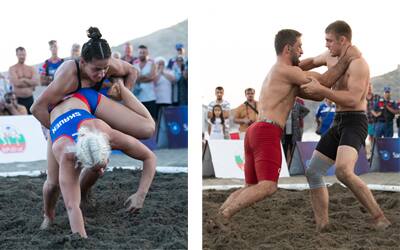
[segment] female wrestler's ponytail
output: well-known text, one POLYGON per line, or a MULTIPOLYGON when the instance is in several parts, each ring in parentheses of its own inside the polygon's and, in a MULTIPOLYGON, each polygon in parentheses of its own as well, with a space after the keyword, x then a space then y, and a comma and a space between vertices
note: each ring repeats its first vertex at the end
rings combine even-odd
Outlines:
POLYGON ((111 57, 111 49, 108 43, 105 39, 101 39, 102 35, 97 27, 90 27, 87 31, 87 36, 91 39, 83 45, 81 55, 83 59, 87 62, 93 61, 91 60, 93 59, 107 59, 111 57))

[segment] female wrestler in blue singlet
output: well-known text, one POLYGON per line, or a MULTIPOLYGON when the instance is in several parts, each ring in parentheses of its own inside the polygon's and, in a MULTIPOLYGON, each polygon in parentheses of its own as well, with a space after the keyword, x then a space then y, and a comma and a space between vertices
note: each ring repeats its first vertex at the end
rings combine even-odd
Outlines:
MULTIPOLYGON (((79 62, 71 60, 65 62, 60 66, 55 74, 54 79, 32 106, 31 109, 32 114, 48 129, 50 125, 50 116, 49 107, 55 106, 59 103, 67 96, 83 88, 93 88, 98 92, 104 79, 112 77, 122 77, 125 85, 128 89, 132 89, 137 77, 137 70, 128 63, 121 60, 111 58, 111 50, 106 40, 101 39, 101 34, 97 28, 90 28, 88 31, 89 41, 84 44, 82 48, 82 54, 79 62)), ((148 138, 152 136, 155 130, 155 123, 148 111, 136 98, 128 102, 123 105, 108 98, 104 97, 98 106, 94 114, 98 118, 104 121, 113 128, 124 133, 140 139, 148 138)), ((53 154, 51 140, 48 140, 47 160, 48 164, 47 178, 44 184, 43 191, 44 208, 46 214, 50 213, 48 209, 57 200, 59 192, 58 180, 59 172, 59 166, 53 154)), ((99 175, 91 171, 86 171, 81 175, 82 183, 81 181, 82 198, 86 197, 91 184, 95 182, 99 175)), ((115 90, 115 84, 109 89, 112 94, 115 90)))
MULTIPOLYGON (((87 237, 81 210, 79 206, 81 199, 80 176, 81 168, 76 168, 76 159, 75 154, 68 149, 75 145, 77 141, 78 128, 85 127, 92 131, 94 130, 104 133, 110 143, 111 148, 121 150, 129 156, 143 161, 143 172, 137 192, 126 200, 130 203, 129 210, 136 210, 143 206, 144 199, 154 177, 156 161, 155 155, 143 144, 133 137, 113 129, 103 121, 94 116, 98 107, 103 104, 105 97, 94 90, 89 88, 83 88, 73 94, 55 107, 50 114, 50 138, 52 142, 52 150, 56 160, 60 164, 59 173, 59 183, 64 201, 67 211, 72 233, 78 233, 83 237, 87 237)), ((53 201, 45 209, 44 220, 42 224, 42 228, 47 228, 54 221, 55 213, 56 197, 46 197, 53 201)), ((120 80, 116 85, 123 102, 128 103, 136 99, 120 80)), ((105 166, 105 164, 84 170, 101 173, 105 166)))

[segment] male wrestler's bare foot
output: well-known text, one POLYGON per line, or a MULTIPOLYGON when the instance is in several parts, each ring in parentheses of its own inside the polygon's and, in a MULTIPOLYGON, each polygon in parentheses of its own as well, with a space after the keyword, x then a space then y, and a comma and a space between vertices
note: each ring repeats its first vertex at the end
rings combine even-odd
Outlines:
POLYGON ((319 222, 321 223, 317 223, 316 226, 316 231, 318 232, 322 232, 320 233, 324 232, 329 231, 329 227, 330 229, 329 224, 330 226, 329 222, 319 222))
POLYGON ((377 230, 383 230, 387 228, 391 225, 391 222, 385 217, 383 213, 377 217, 376 216, 373 220, 373 227, 377 230))
POLYGON ((45 216, 44 215, 44 219, 40 227, 40 230, 44 230, 49 229, 52 225, 54 221, 54 219, 50 219, 49 217, 45 216))

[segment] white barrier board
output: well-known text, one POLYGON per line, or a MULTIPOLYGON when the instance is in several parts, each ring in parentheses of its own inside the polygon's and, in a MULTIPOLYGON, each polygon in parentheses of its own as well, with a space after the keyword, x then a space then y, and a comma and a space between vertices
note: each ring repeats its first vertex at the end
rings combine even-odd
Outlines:
MULTIPOLYGON (((220 178, 237 178, 244 179, 244 164, 245 160, 244 155, 244 140, 208 140, 212 161, 214 167, 215 177, 220 178)), ((282 146, 281 145, 282 161, 281 169, 280 173, 280 177, 290 177, 289 173, 282 146)))
POLYGON ((46 151, 47 143, 43 134, 40 123, 31 115, 24 116, 0 116, 0 163, 21 162, 25 162, 42 160, 46 160, 46 151))

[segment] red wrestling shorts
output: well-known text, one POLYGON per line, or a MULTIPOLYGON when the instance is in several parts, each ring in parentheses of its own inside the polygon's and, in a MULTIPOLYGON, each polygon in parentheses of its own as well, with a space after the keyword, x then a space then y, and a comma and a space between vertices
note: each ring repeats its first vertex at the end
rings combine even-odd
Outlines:
POLYGON ((279 175, 282 161, 281 146, 280 142, 283 131, 278 125, 260 121, 253 124, 247 129, 244 142, 245 156, 245 178, 246 184, 257 184, 259 181, 266 180, 277 182, 279 175))

